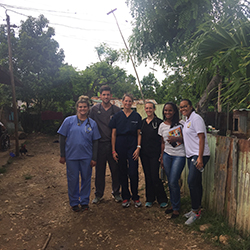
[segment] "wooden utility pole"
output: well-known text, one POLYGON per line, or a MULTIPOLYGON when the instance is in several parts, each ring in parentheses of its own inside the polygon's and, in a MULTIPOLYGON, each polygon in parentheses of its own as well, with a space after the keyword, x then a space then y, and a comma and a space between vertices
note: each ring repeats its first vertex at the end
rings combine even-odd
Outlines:
POLYGON ((9 62, 9 69, 11 82, 12 92, 13 107, 14 115, 15 133, 15 155, 18 156, 19 156, 19 148, 18 131, 18 124, 17 109, 16 100, 15 87, 13 71, 12 58, 12 51, 10 37, 10 19, 8 15, 7 14, 7 9, 6 11, 7 24, 8 40, 8 44, 9 62))
POLYGON ((142 89, 138 74, 134 63, 133 59, 131 55, 128 47, 122 33, 120 28, 118 22, 114 13, 114 11, 118 10, 116 9, 114 9, 107 13, 107 15, 108 15, 112 13, 116 21, 116 23, 122 38, 128 53, 131 61, 133 65, 133 67, 135 71, 136 76, 138 81, 140 92, 144 103, 145 105, 145 101, 144 96, 142 92, 142 89))

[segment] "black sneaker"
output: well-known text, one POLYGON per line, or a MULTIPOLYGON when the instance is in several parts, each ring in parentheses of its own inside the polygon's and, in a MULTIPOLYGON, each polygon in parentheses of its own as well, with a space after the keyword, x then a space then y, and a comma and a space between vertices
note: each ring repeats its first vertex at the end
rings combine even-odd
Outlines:
POLYGON ((89 206, 87 205, 81 205, 82 212, 83 211, 85 211, 89 209, 89 206))

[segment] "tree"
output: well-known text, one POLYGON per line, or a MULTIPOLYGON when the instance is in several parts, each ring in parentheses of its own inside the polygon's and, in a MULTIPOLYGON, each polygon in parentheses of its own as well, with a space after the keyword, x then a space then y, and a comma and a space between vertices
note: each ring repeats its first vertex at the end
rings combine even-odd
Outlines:
POLYGON ((157 99, 156 91, 159 87, 160 85, 158 81, 155 77, 153 73, 149 73, 148 76, 144 76, 141 82, 143 95, 144 95, 144 98, 149 99, 157 99))
POLYGON ((206 111, 208 103, 217 93, 217 87, 219 82, 223 82, 224 86, 222 96, 222 102, 231 102, 231 107, 240 107, 240 104, 244 103, 245 108, 250 98, 250 65, 249 61, 250 53, 250 21, 241 22, 236 20, 228 25, 228 22, 224 23, 214 24, 209 31, 203 33, 195 42, 191 53, 192 55, 189 60, 193 75, 197 75, 196 80, 197 84, 202 85, 205 79, 208 75, 213 76, 212 79, 206 87, 206 89, 198 104, 199 111, 203 113, 206 111))

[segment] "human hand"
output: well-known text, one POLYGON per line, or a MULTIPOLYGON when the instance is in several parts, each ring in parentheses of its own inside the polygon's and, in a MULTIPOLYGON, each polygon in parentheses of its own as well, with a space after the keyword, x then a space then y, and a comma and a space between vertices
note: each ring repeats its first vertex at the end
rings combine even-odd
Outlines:
POLYGON ((66 158, 64 157, 60 157, 59 162, 59 163, 64 164, 65 164, 66 160, 66 158))
POLYGON ((138 148, 134 151, 133 155, 133 159, 134 161, 138 160, 140 151, 140 148, 138 148))
POLYGON ((113 158, 117 163, 118 161, 119 157, 118 159, 118 155, 115 150, 114 152, 113 150, 112 156, 113 154, 113 158))
POLYGON ((203 157, 198 157, 196 161, 197 161, 196 167, 198 170, 202 169, 204 165, 203 162, 203 157))
POLYGON ((92 168, 96 166, 96 161, 92 160, 91 159, 90 165, 92 168))

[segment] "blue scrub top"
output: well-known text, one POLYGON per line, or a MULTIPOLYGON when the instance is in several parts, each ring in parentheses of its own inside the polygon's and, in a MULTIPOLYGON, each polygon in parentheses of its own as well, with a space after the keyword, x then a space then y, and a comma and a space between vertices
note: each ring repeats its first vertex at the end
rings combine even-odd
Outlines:
POLYGON ((73 160, 92 159, 92 144, 93 140, 97 140, 101 138, 96 122, 90 118, 86 119, 79 127, 78 122, 77 115, 73 115, 75 116, 70 116, 66 118, 57 132, 63 136, 67 137, 66 141, 65 150, 65 156, 67 160, 73 160), (90 124, 89 126, 88 119, 90 124))
POLYGON ((116 128, 116 136, 125 135, 132 135, 136 137, 137 139, 137 130, 140 129, 141 129, 141 117, 138 113, 134 111, 127 117, 126 116, 123 111, 120 111, 113 116, 109 124, 109 127, 114 128, 116 128))

